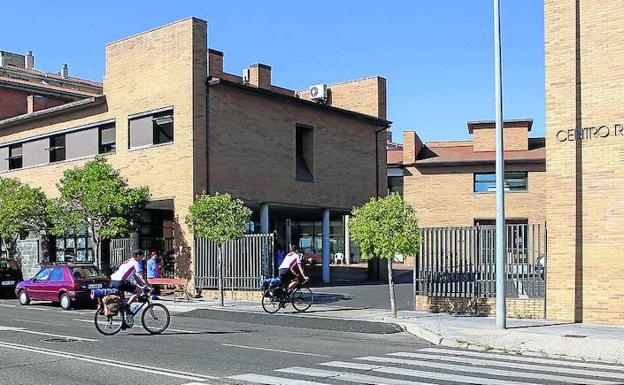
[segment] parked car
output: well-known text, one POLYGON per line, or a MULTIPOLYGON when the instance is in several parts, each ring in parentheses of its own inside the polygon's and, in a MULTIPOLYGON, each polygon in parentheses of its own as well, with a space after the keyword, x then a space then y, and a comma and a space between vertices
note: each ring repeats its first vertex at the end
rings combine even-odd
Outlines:
POLYGON ((90 291, 92 289, 108 286, 109 282, 109 278, 102 274, 96 266, 90 265, 69 264, 65 265, 51 265, 45 266, 31 279, 20 282, 15 289, 15 292, 18 297, 20 304, 27 305, 33 300, 58 302, 64 310, 68 310, 76 303, 87 303, 91 301, 89 297, 90 291))
POLYGON ((16 286, 18 282, 22 280, 22 274, 15 261, 11 260, 0 260, 0 295, 13 294, 16 286))

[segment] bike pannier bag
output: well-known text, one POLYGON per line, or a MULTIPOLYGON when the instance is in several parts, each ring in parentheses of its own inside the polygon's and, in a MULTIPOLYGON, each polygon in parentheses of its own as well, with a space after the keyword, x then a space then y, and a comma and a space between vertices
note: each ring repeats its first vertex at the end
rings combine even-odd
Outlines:
POLYGON ((103 297, 102 300, 104 315, 108 317, 109 316, 114 316, 118 315, 121 298, 120 296, 111 294, 103 297))

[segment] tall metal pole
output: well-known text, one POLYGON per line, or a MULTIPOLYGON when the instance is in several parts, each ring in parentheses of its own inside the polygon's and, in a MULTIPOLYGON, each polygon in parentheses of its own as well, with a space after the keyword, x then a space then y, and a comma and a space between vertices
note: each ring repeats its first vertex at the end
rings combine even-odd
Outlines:
POLYGON ((494 20, 495 28, 494 32, 495 44, 495 83, 496 105, 496 323, 498 328, 502 329, 506 329, 506 294, 505 285, 506 277, 505 248, 506 250, 505 239, 504 179, 504 156, 503 123, 502 72, 501 36, 500 25, 500 0, 494 0, 494 20))

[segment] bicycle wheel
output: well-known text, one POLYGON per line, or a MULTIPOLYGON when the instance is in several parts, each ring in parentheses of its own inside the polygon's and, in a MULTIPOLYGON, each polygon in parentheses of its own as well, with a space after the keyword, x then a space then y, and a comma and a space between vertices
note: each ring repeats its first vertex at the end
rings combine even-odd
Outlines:
POLYGON ((160 304, 149 304, 143 311, 141 319, 142 324, 144 329, 151 334, 159 334, 163 332, 168 328, 170 321, 170 314, 168 310, 164 305, 160 304))
POLYGON ((104 335, 111 336, 116 334, 122 330, 123 322, 123 318, 121 310, 116 315, 112 316, 105 316, 102 309, 98 308, 96 311, 94 319, 96 328, 100 333, 104 335))
POLYGON ((304 312, 310 308, 313 302, 313 293, 309 288, 305 287, 306 288, 299 288, 295 289, 291 296, 291 302, 294 308, 299 312, 304 312))
POLYGON ((271 294, 267 296, 263 294, 262 299, 262 306, 265 312, 272 314, 276 313, 280 309, 281 305, 281 302, 279 298, 273 294, 271 294))

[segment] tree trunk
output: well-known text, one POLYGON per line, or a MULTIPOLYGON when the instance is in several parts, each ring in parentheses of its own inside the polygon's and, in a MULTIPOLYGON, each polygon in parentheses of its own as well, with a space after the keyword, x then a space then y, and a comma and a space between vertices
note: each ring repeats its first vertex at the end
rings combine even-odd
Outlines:
POLYGON ((100 257, 100 241, 93 237, 93 248, 94 258, 94 262, 98 268, 102 269, 100 257))
POLYGON ((396 300, 394 283, 393 276, 392 261, 392 257, 387 259, 388 266, 387 271, 388 269, 388 283, 390 296, 391 310, 392 316, 393 318, 397 318, 397 313, 396 300))
POLYGON ((219 294, 220 306, 224 307, 224 299, 223 276, 223 269, 222 256, 222 252, 223 244, 218 247, 217 261, 218 277, 218 288, 219 294))

